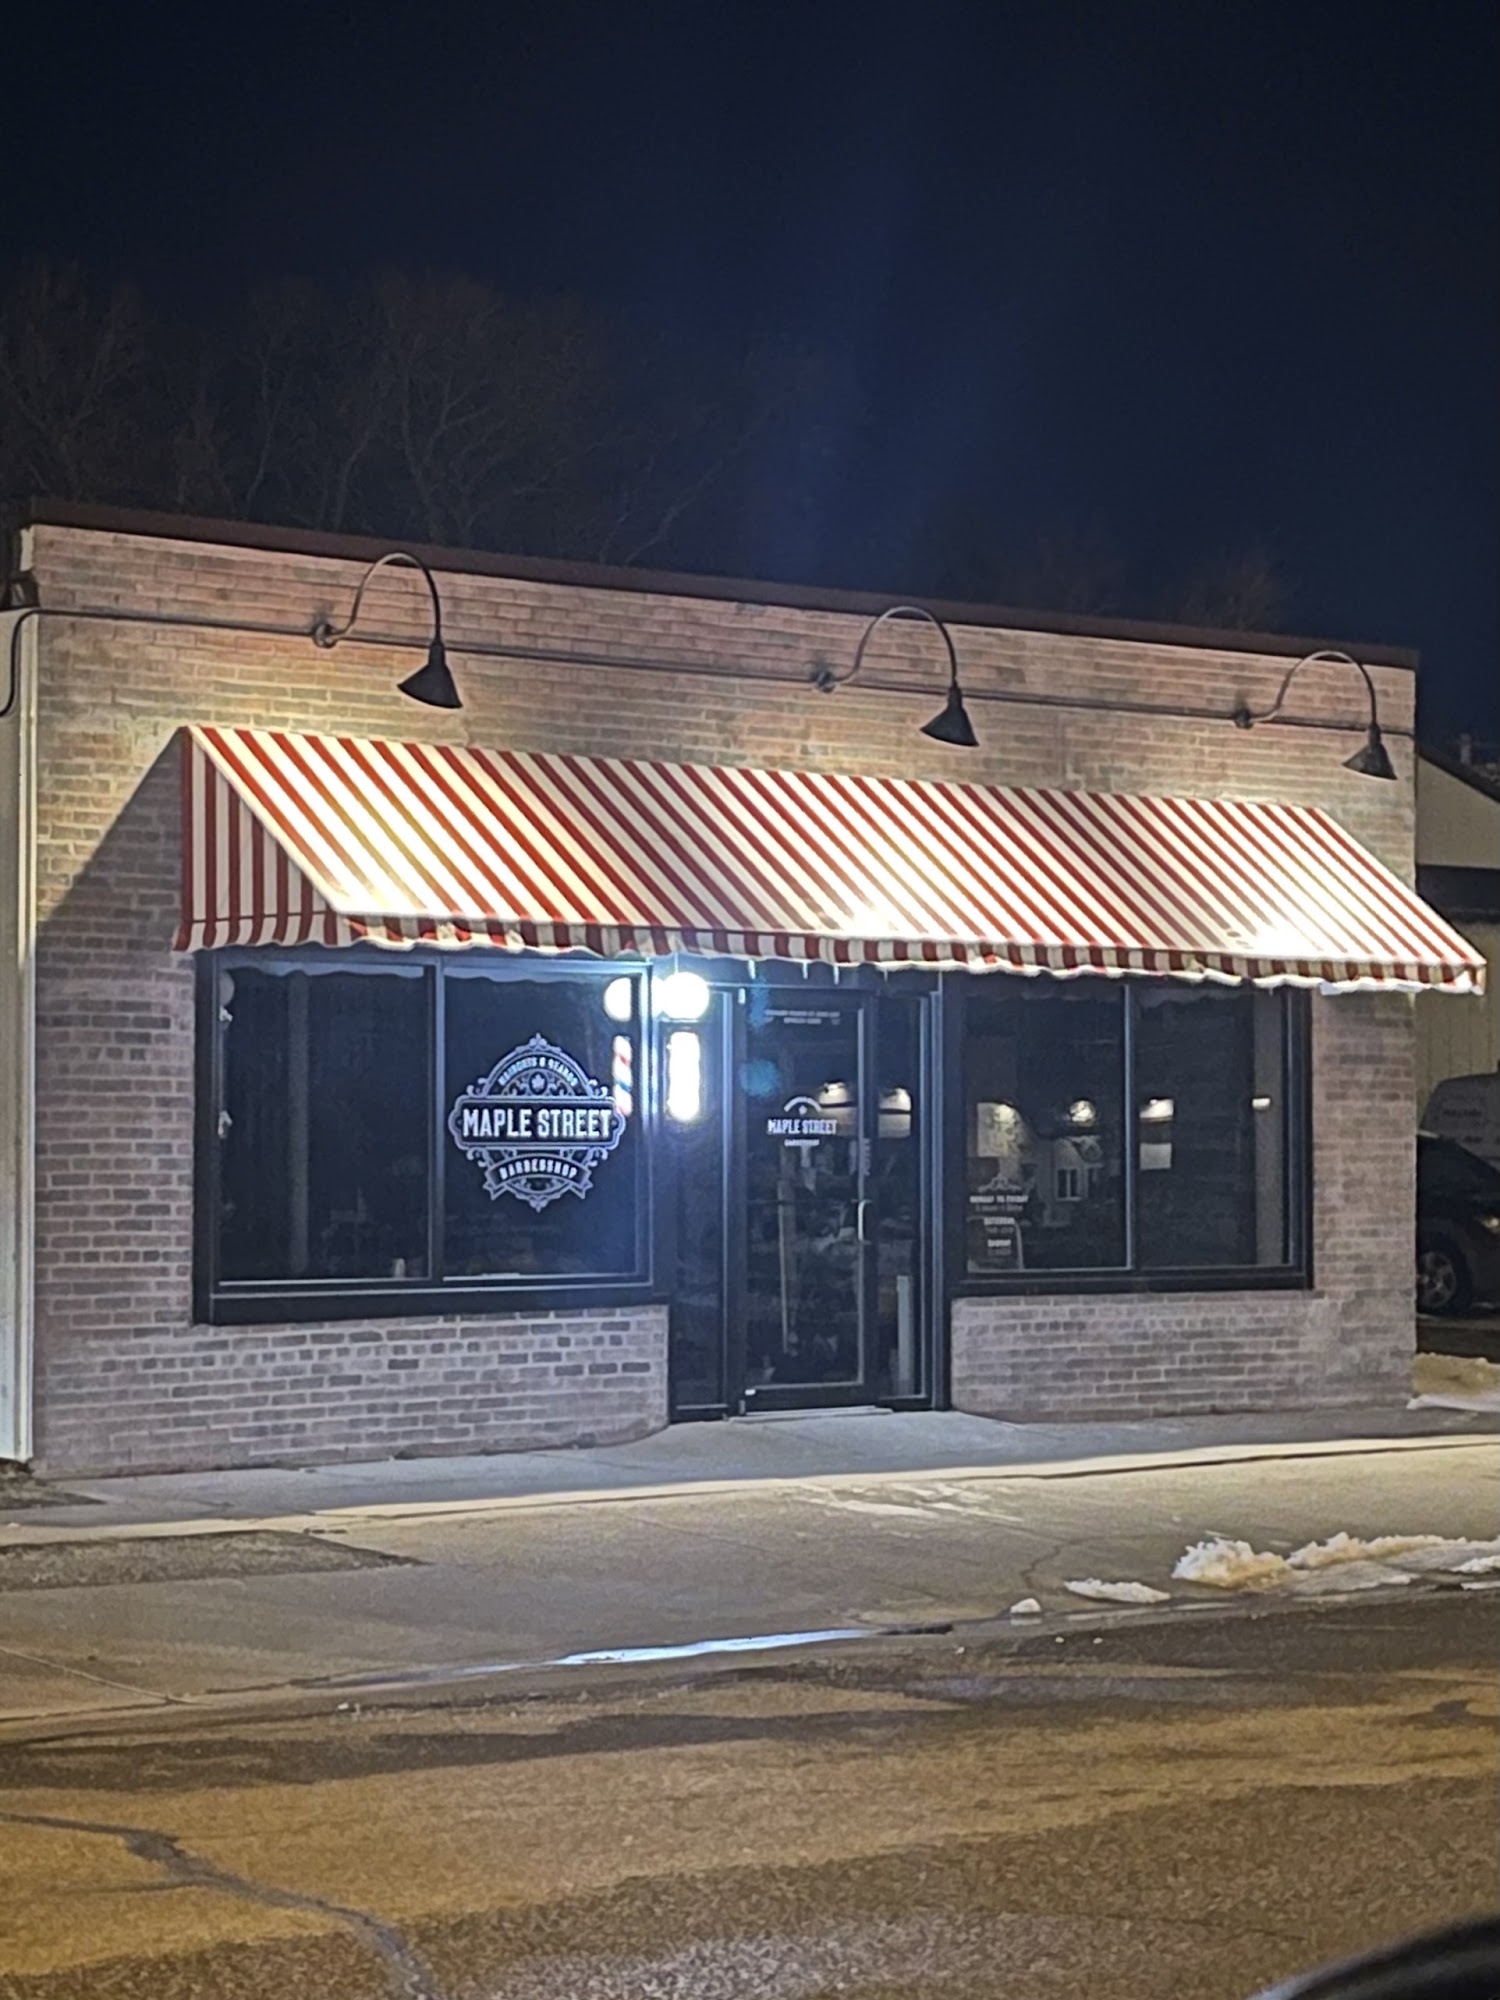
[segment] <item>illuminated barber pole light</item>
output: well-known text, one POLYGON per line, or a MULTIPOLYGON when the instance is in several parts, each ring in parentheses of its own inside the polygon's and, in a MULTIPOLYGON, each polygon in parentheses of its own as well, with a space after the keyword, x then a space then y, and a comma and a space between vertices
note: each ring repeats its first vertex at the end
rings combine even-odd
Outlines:
POLYGON ((614 1106, 622 1118, 628 1120, 633 1114, 633 1047, 627 1036, 615 1036, 612 1045, 612 1081, 614 1106))
POLYGON ((668 1035, 666 1047, 666 1108, 669 1119, 676 1123, 684 1124, 696 1121, 702 1110, 702 1065, 700 1036, 692 1030, 676 1030, 668 1035))

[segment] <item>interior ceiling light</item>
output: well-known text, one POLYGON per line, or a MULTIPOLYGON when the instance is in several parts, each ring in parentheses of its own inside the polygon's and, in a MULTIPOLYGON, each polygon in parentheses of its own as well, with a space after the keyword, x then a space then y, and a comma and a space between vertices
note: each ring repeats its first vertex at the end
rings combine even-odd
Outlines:
POLYGON ((634 1006, 634 980, 628 976, 619 976, 607 982, 603 989, 602 1002, 605 1013, 612 1022, 627 1023, 632 1017, 634 1006))
POLYGON ((706 979, 695 971, 675 970, 657 978, 653 986, 652 1005, 657 1015, 673 1021, 695 1022, 701 1019, 707 1011, 711 1000, 711 989, 706 979))

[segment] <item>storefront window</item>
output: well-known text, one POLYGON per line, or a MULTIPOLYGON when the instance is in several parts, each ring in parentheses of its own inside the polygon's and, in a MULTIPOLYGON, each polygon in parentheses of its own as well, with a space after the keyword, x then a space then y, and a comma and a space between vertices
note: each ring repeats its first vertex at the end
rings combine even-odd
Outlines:
POLYGON ((417 1278, 427 1270, 428 1137, 427 996, 420 968, 379 976, 309 970, 274 959, 260 965, 241 964, 220 973, 218 998, 223 1054, 223 1100, 219 1115, 219 1271, 225 1280, 417 1278))
POLYGON ((1124 1016, 1121 991, 995 981, 971 993, 966 1007, 964 1041, 967 1270, 973 1276, 1118 1267, 1126 1262, 1122 1123, 1124 1016))
POLYGON ((201 1135, 199 1292, 217 1302, 267 1297, 263 1318, 288 1303, 318 1310, 330 1300, 391 1293, 391 1310, 443 1310, 445 1298, 478 1290, 567 1299, 570 1287, 649 1282, 642 1112, 642 975, 523 969, 509 964, 355 964, 311 953, 227 955, 205 969, 205 1021, 211 1054, 201 1135))
POLYGON ((1021 986, 996 979, 966 991, 962 1040, 964 1147, 964 1269, 969 1281, 1022 1281, 1037 1272, 1146 1280, 1165 1273, 1291 1271, 1298 1256, 1296 1221, 1305 1162, 1293 1144, 1298 1066, 1293 1060, 1292 1023, 1304 1020, 1299 1006, 1283 991, 1138 983, 1105 989, 1040 979, 1021 986))
MULTIPOLYGON (((444 1182, 444 1268, 447 1276, 517 1281, 632 1273, 638 1266, 640 1124, 637 1106, 639 982, 502 979, 464 967, 444 976, 444 1104, 452 1106, 474 1092, 469 1139, 499 1138, 501 1145, 449 1151, 444 1182)), ((460 1145, 465 1136, 461 1114, 455 1131, 450 1114, 449 1139, 460 1145)))
POLYGON ((927 1272, 923 1217, 930 1186, 921 1112, 924 1008, 933 1008, 935 1047, 957 1049, 942 1118, 951 1277, 975 1289, 1299 1282, 1306 1240, 1305 1007, 1299 996, 1231 987, 954 975, 929 996, 876 988, 734 1008, 713 1000, 667 1018, 644 968, 455 955, 391 958, 313 950, 223 953, 203 964, 196 1300, 202 1318, 234 1320, 487 1310, 490 1299, 543 1309, 654 1298, 651 1183, 669 1192, 655 1283, 672 1295, 678 1407, 711 1407, 726 1398, 725 1355, 742 1349, 747 1395, 837 1382, 899 1397, 920 1393, 927 1272), (780 1128, 811 1105, 830 1129, 813 1144, 780 1128), (743 1241, 725 1221, 743 1202, 743 1241))
POLYGON ((1285 1103, 1281 994, 1247 988, 1154 988, 1137 994, 1134 1064, 1138 1159, 1136 1203, 1140 1262, 1147 1270, 1283 1264, 1287 1258, 1285 1187, 1285 1103))

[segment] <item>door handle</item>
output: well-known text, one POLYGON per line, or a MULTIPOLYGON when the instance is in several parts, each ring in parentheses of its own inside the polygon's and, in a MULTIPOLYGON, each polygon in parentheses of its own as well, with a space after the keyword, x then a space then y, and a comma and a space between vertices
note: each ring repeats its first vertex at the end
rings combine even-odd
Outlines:
POLYGON ((870 1240, 867 1229, 867 1215, 871 1205, 871 1198, 860 1198, 857 1203, 856 1228, 857 1241, 862 1244, 867 1244, 870 1240))

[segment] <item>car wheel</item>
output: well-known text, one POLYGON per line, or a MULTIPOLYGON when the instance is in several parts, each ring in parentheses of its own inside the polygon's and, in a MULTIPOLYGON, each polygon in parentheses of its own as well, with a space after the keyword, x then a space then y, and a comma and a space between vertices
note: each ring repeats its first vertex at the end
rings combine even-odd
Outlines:
POLYGON ((1466 1261, 1458 1245, 1446 1237, 1427 1239, 1419 1243, 1416 1267, 1416 1301, 1418 1311, 1425 1314, 1444 1316, 1464 1313, 1473 1301, 1473 1286, 1466 1261))

